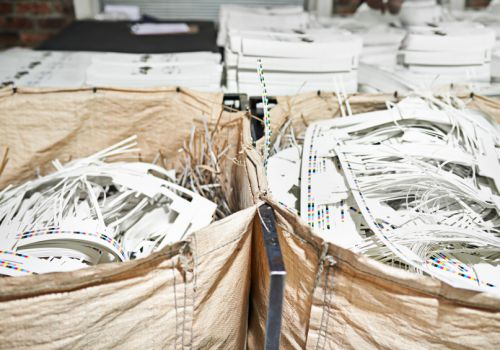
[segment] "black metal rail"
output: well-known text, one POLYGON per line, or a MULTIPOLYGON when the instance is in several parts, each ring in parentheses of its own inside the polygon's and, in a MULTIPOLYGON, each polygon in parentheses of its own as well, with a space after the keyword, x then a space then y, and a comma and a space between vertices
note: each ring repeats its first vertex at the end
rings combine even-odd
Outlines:
POLYGON ((261 226, 266 253, 269 270, 269 285, 268 306, 266 323, 265 346, 265 350, 279 350, 280 342, 282 319, 282 314, 284 290, 286 277, 286 272, 276 229, 276 222, 272 206, 265 204, 258 208, 261 220, 261 226))
MULTIPOLYGON (((269 274, 269 283, 268 306, 266 322, 265 339, 265 350, 278 350, 280 346, 284 290, 286 279, 286 272, 277 233, 275 216, 272 208, 269 204, 264 204, 258 208, 261 221, 261 228, 266 255, 269 274)), ((262 98, 258 97, 252 97, 248 98, 246 94, 224 94, 224 105, 242 111, 248 109, 252 115, 262 120, 263 116, 263 109, 257 107, 262 98)), ((252 138, 254 142, 263 136, 263 123, 256 119, 252 119, 251 123, 251 128, 252 138)), ((276 98, 270 97, 269 100, 271 106, 277 104, 276 98)))

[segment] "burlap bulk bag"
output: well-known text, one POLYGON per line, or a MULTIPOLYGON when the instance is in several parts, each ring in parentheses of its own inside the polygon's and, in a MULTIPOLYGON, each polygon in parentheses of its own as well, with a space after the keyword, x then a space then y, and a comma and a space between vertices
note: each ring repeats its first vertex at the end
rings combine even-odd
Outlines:
MULTIPOLYGON (((267 195, 266 179, 259 152, 249 147, 252 143, 248 133, 244 138, 248 155, 247 162, 253 169, 249 176, 255 201, 268 201, 274 208, 276 213, 279 239, 287 273, 283 311, 281 345, 282 349, 434 349, 441 348, 468 349, 472 348, 489 349, 497 348, 500 343, 500 299, 488 294, 455 289, 435 279, 414 274, 385 265, 324 241, 313 233, 299 217, 283 209, 267 195)), ((330 118, 340 115, 337 99, 333 94, 308 94, 278 98, 278 105, 271 112, 271 121, 275 136, 279 126, 289 117, 297 131, 304 130, 311 121, 330 118)), ((267 308, 267 299, 261 297, 267 294, 269 286, 264 283, 256 290, 252 288, 251 302, 252 310, 249 326, 249 344, 251 348, 259 348, 263 345, 264 324, 260 318, 267 308)), ((356 95, 349 98, 354 114, 385 108, 385 100, 397 101, 397 97, 385 95, 356 95)), ((500 102, 476 96, 464 98, 470 106, 485 111, 500 121, 500 102)), ((265 259, 257 252, 253 252, 255 259, 265 259)), ((256 263, 252 269, 257 269, 260 265, 256 263)), ((250 130, 247 124, 243 130, 250 130)))
POLYGON ((221 128, 217 142, 228 142, 233 146, 227 156, 233 158, 223 170, 232 209, 248 208, 213 224, 147 258, 123 263, 106 264, 72 272, 13 278, 0 278, 0 349, 146 349, 209 348, 237 349, 245 347, 248 313, 248 298, 250 286, 250 253, 255 211, 242 153, 240 136, 243 113, 224 112, 221 107, 222 94, 203 94, 185 90, 167 89, 125 91, 107 89, 62 91, 52 90, 9 90, 0 90, 0 150, 9 149, 7 162, 0 177, 0 189, 11 183, 20 183, 34 176, 37 169, 42 175, 52 171, 50 161, 57 158, 63 162, 73 158, 89 155, 134 134, 138 136, 142 160, 151 161, 159 150, 174 167, 179 148, 189 137, 192 125, 204 116, 212 127, 221 128))

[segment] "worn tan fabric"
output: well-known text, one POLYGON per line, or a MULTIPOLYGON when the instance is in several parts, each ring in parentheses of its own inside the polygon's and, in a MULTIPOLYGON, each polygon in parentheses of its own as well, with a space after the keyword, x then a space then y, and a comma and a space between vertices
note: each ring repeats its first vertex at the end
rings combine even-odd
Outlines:
MULTIPOLYGON (((314 234, 300 218, 282 209, 268 197, 267 201, 274 207, 278 223, 279 237, 287 272, 281 341, 281 349, 435 349, 440 348, 469 349, 473 348, 496 349, 500 341, 500 299, 491 295, 455 289, 437 280, 392 268, 326 242, 314 234)), ((276 136, 278 127, 288 118, 292 119, 296 131, 304 130, 312 121, 340 116, 337 99, 333 94, 307 94, 278 98, 278 105, 271 112, 271 120, 276 136)), ((265 194, 267 190, 262 161, 258 152, 247 144, 246 151, 250 182, 254 186, 253 193, 265 194)), ((397 97, 385 95, 354 95, 349 98, 354 114, 384 108, 386 100, 396 101, 397 97)), ((500 121, 500 101, 475 96, 466 100, 469 105, 484 111, 500 121)), ((252 313, 264 317, 267 306, 267 299, 261 297, 268 294, 268 285, 262 284, 257 292, 252 288, 251 301, 252 313)), ((265 322, 249 322, 249 348, 262 348, 265 322)), ((263 142, 257 142, 258 149, 263 142)))
POLYGON ((33 177, 38 167, 43 175, 52 170, 50 162, 57 157, 62 161, 91 154, 137 133, 142 160, 152 160, 159 150, 175 167, 178 150, 189 137, 192 125, 205 117, 213 128, 217 124, 221 129, 215 142, 231 145, 224 172, 232 209, 248 208, 195 233, 186 239, 144 259, 129 262, 102 265, 73 272, 0 279, 0 349, 177 349, 184 348, 207 349, 243 349, 246 342, 250 280, 250 264, 255 211, 241 146, 241 126, 243 114, 224 112, 221 108, 221 95, 171 89, 124 91, 107 89, 62 91, 36 90, 19 90, 15 92, 7 89, 0 91, 0 149, 9 148, 8 161, 0 178, 0 189, 11 183, 18 183, 33 177))
POLYGON ((250 276, 249 266, 251 230, 255 211, 253 207, 224 219, 190 236, 188 240, 175 245, 145 259, 119 264, 107 264, 70 273, 61 273, 29 277, 5 278, 0 282, 0 313, 2 320, 0 327, 0 349, 179 349, 183 348, 210 349, 242 349, 246 338, 247 306, 250 276))
MULTIPOLYGON (((174 164, 178 150, 187 139, 194 122, 204 118, 213 123, 217 120, 221 109, 222 96, 218 94, 202 94, 184 90, 178 92, 174 89, 123 91, 106 89, 46 92, 48 91, 20 89, 15 93, 0 95, 0 146, 9 146, 9 160, 1 178, 0 188, 13 182, 21 182, 34 175, 34 169, 39 167, 42 174, 53 170, 50 163, 55 157, 65 162, 72 157, 91 154, 133 135, 137 135, 142 157, 146 161, 152 160, 159 151, 174 164)), ((224 113, 225 122, 237 117, 242 117, 240 113, 224 113)))

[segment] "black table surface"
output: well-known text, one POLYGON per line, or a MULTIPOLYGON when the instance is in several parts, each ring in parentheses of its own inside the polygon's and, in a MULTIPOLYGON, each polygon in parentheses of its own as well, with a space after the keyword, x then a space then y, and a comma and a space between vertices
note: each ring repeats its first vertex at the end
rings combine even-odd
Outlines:
POLYGON ((151 35, 132 35, 129 26, 139 22, 121 21, 101 21, 85 20, 83 21, 74 21, 59 33, 41 45, 36 49, 43 50, 88 51, 134 53, 162 53, 185 52, 204 51, 219 52, 216 43, 216 31, 214 22, 208 21, 163 21, 155 23, 186 23, 191 26, 196 26, 198 30, 194 33, 151 35))

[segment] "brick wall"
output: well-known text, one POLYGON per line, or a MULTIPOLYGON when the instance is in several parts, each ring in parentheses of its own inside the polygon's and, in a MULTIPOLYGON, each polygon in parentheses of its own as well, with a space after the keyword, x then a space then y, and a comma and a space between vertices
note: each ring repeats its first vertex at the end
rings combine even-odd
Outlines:
POLYGON ((54 34, 74 19, 72 0, 0 0, 0 48, 4 48, 14 46, 36 46, 54 34))

